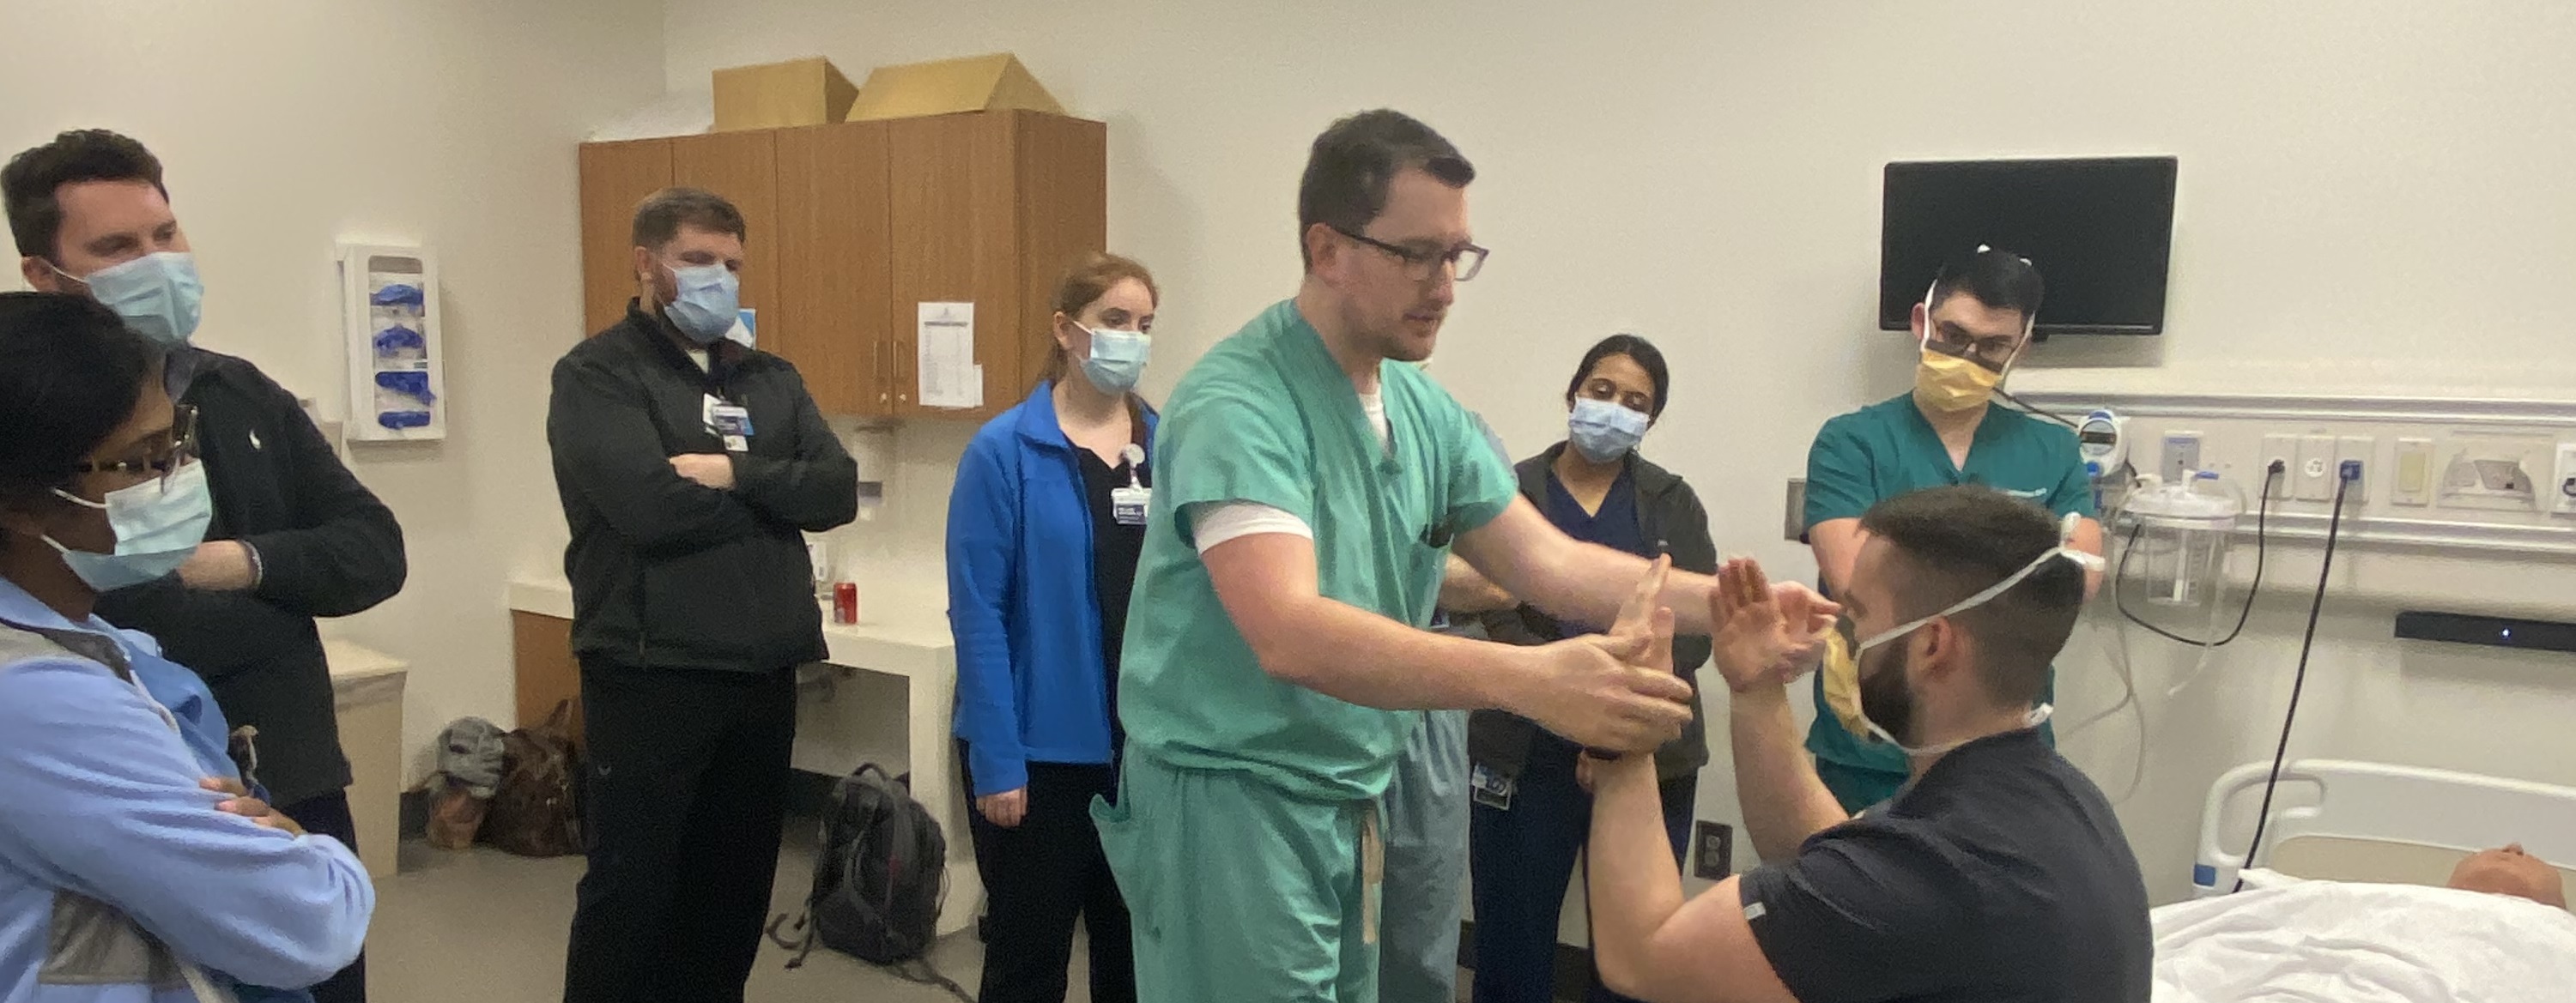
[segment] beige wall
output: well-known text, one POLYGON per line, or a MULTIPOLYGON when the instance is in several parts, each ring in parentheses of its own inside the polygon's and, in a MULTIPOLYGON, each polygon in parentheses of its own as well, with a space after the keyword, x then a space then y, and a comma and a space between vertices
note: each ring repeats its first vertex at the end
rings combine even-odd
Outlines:
MULTIPOLYGON (((1675 363, 1675 402, 1645 448, 1699 486, 1724 547, 1810 574, 1804 549, 1780 539, 1781 491, 1822 419, 1902 388, 1911 347, 1873 329, 1879 168, 1901 158, 2173 153, 2183 161, 2167 336, 2050 344, 2015 380, 2025 388, 2570 397, 2576 353, 2558 309, 2576 265, 2576 115, 2576 8, 2550 2, 2089 2, 1363 3, 1220 5, 1144 0, 1092 4, 669 0, 666 67, 673 88, 702 88, 712 67, 822 53, 856 76, 877 64, 1011 49, 1074 111, 1110 122, 1111 245, 1156 267, 1166 290, 1149 390, 1167 390, 1194 356, 1295 283, 1294 187, 1305 144, 1334 115, 1381 104, 1416 112, 1455 139, 1481 168, 1472 207, 1492 264, 1463 294, 1433 372, 1526 454, 1562 436, 1562 382, 1584 346, 1617 329, 1654 337, 1675 363)), ((2293 754, 2381 758, 2576 783, 2576 741, 2561 723, 2576 700, 2576 660, 2392 646, 2384 601, 2331 601, 2293 754)), ((2149 725, 2147 779, 2122 812, 2158 899, 2184 894, 2202 792, 2223 767, 2270 753, 2305 611, 2294 571, 2202 681, 2174 698, 2184 653, 2134 644, 2149 725)), ((899 487, 885 547, 934 552, 945 469, 963 432, 907 432, 910 485, 899 487)), ((2069 722, 2117 697, 2102 644, 2088 632, 2069 648, 2063 695, 2069 722)), ((2067 744, 2115 795, 2127 786, 2137 728, 2125 716, 2067 744)), ((1737 819, 1723 746, 1703 785, 1702 816, 1737 819)))
POLYGON ((580 329, 573 145, 597 122, 660 94, 661 23, 656 7, 623 1, 392 0, 364 3, 264 0, 223 3, 0 0, 11 53, 0 66, 0 146, 14 153, 68 127, 108 126, 141 138, 165 160, 173 202, 198 254, 208 293, 200 344, 246 357, 329 414, 341 411, 346 384, 332 243, 344 239, 423 243, 438 253, 443 273, 450 438, 441 443, 358 447, 350 467, 397 512, 408 538, 411 578, 400 597, 328 629, 410 662, 405 741, 417 764, 439 727, 460 714, 512 718, 510 645, 502 585, 511 569, 558 562, 564 530, 551 488, 542 428, 547 368, 580 329))
MULTIPOLYGON (((1781 491, 1822 419, 1903 387, 1908 347, 1872 329, 1879 166, 1893 158, 2155 152, 2183 158, 2168 335, 2053 343, 2014 379, 2025 389, 2267 391, 2571 398, 2576 356, 2554 310, 2576 265, 2576 79, 2564 73, 2576 10, 2552 2, 2006 3, 1315 3, 1291 5, 767 0, 179 3, 0 1, 17 47, 0 69, 0 145, 16 150, 65 127, 102 123, 138 134, 163 154, 210 289, 204 344, 248 357, 333 412, 343 384, 329 249, 335 239, 420 240, 441 254, 455 423, 445 444, 362 449, 352 466, 395 507, 411 537, 414 579, 403 597, 334 629, 413 662, 410 746, 456 715, 510 716, 503 580, 555 567, 563 537, 541 440, 546 368, 579 327, 572 146, 590 129, 671 90, 702 90, 711 67, 822 53, 856 76, 879 63, 1012 49, 1074 110, 1111 122, 1111 245, 1155 266, 1167 290, 1149 391, 1165 393, 1196 354, 1295 283, 1293 191, 1305 144, 1334 115, 1379 104, 1407 108, 1449 133, 1481 167, 1473 208, 1494 263, 1465 293, 1434 372, 1525 454, 1561 436, 1564 371, 1597 336, 1632 329, 1662 343, 1676 365, 1676 400, 1646 448, 1700 487, 1724 546, 1807 575, 1803 548, 1778 539, 1781 491)), ((2293 754, 2385 759, 2576 783, 2575 661, 2390 644, 2386 597, 2330 601, 2293 754)), ((2223 767, 2269 753, 2306 609, 2291 595, 2310 555, 2199 684, 2169 698, 2186 653, 2133 643, 2148 721, 2146 782, 2122 809, 2158 898, 2182 894, 2202 791, 2223 767)), ((968 427, 920 422, 899 433, 888 509, 839 536, 860 570, 891 592, 934 592, 947 479, 968 427)), ((2106 648, 2088 631, 2065 659, 2067 722, 2114 698, 2106 648)), ((2127 786, 2136 727, 2123 717, 2066 745, 2115 795, 2127 786)), ((1738 820, 1722 744, 1703 785, 1702 816, 1738 820)), ((2540 594, 2531 605, 2568 616, 2572 603, 2540 594)))

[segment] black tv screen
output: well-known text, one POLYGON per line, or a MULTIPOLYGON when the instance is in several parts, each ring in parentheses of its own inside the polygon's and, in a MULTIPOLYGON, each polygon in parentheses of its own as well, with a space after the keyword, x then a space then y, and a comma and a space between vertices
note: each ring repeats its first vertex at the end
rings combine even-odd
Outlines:
POLYGON ((1985 245, 2014 252, 2032 261, 2045 280, 2045 299, 2036 319, 2037 334, 2158 334, 2163 325, 2178 160, 2167 156, 2102 158, 1888 163, 1884 178, 1879 326, 1890 331, 1909 328, 1911 307, 1920 301, 1943 261, 1985 245))

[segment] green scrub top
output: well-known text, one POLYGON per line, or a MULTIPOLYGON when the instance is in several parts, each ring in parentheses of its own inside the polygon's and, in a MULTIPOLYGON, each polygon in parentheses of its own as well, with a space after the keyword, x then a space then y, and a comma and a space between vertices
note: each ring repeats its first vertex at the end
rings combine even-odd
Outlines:
POLYGON ((1274 305, 1209 352, 1184 378, 1163 414, 1154 457, 1156 480, 1125 640, 1118 704, 1130 751, 1179 768, 1246 774, 1296 797, 1314 800, 1371 799, 1387 789, 1397 753, 1421 715, 1360 707, 1266 675, 1218 599, 1189 527, 1194 508, 1225 502, 1255 502, 1298 516, 1313 532, 1321 595, 1419 628, 1430 624, 1451 540, 1501 515, 1517 493, 1513 476, 1465 409, 1413 365, 1388 362, 1380 365, 1381 392, 1393 442, 1382 446, 1349 379, 1291 301, 1274 305))
MULTIPOLYGON (((1922 489, 1980 483, 2042 506, 2061 516, 2072 513, 2095 518, 2096 506, 2073 431, 2009 408, 1990 405, 1972 440, 1964 469, 1956 464, 1910 393, 1829 420, 1819 432, 1810 450, 1803 522, 1809 531, 1825 521, 1859 517, 1878 501, 1922 489)), ((1855 767, 1902 774, 1909 768, 1904 755, 1892 746, 1867 743, 1850 733, 1832 714, 1818 714, 1806 745, 1818 758, 1855 767)), ((1816 696, 1820 708, 1824 701, 1819 678, 1816 696)))

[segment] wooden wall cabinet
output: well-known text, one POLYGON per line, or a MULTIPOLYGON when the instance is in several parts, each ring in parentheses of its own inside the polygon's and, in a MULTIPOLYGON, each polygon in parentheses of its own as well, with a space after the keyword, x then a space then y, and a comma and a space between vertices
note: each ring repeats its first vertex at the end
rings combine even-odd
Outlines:
POLYGON ((586 318, 594 332, 616 322, 633 292, 630 225, 635 202, 664 184, 697 185, 724 195, 743 210, 749 232, 743 304, 758 310, 760 344, 796 364, 824 413, 866 417, 984 419, 1017 403, 1039 376, 1050 349, 1053 287, 1075 257, 1106 246, 1105 125, 1021 109, 874 122, 843 123, 583 146, 581 165, 586 318), (932 409, 919 402, 918 303, 974 302, 976 360, 985 373, 982 408, 932 409))
POLYGON ((514 609, 511 615, 513 625, 516 711, 519 727, 532 727, 546 720, 560 702, 571 701, 570 734, 578 743, 584 734, 579 667, 571 646, 571 621, 514 609))
POLYGON ((649 194, 673 184, 672 139, 652 139, 635 141, 582 144, 579 153, 580 216, 584 293, 584 336, 598 333, 621 320, 638 287, 632 260, 632 220, 635 207, 649 194))

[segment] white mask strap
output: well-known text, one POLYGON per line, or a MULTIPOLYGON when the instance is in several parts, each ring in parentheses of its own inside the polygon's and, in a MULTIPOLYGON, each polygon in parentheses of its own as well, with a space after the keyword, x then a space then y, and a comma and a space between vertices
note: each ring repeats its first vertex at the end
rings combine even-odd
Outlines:
POLYGON ((109 504, 103 501, 91 501, 80 497, 64 490, 57 488, 52 492, 62 499, 93 510, 105 510, 109 508, 109 504))
POLYGON ((2078 513, 2067 513, 2060 522, 2060 545, 2045 552, 2005 579, 1938 612, 1884 631, 1858 644, 1854 656, 1919 628, 1935 619, 1954 615, 1987 602, 2009 590, 2053 560, 2063 559, 2072 561, 2089 571, 2099 571, 2105 566, 2102 557, 2071 548, 2072 537, 2082 518, 2078 513))

